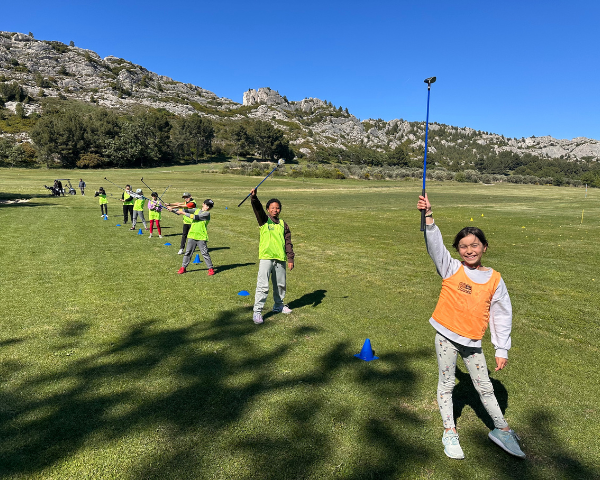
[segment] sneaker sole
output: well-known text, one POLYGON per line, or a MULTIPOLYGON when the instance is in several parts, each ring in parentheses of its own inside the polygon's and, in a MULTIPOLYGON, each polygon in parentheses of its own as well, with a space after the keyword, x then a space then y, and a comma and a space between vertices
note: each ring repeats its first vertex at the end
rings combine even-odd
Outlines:
POLYGON ((463 459, 465 458, 464 454, 461 456, 453 456, 449 454, 446 450, 445 448, 444 451, 444 452, 447 456, 448 457, 452 459, 463 459))
POLYGON ((490 432, 488 436, 493 442, 506 452, 518 458, 526 458, 525 454, 521 455, 520 455, 511 451, 497 438, 490 432))

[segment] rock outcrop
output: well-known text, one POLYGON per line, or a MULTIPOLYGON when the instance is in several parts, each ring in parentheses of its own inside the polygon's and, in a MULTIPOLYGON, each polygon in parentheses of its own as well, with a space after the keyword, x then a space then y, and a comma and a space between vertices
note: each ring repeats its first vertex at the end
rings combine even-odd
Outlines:
MULTIPOLYGON (((286 131, 290 143, 303 153, 313 152, 318 146, 345 148, 355 145, 381 150, 393 149, 403 144, 420 150, 424 147, 425 123, 395 119, 388 121, 369 119, 361 121, 349 112, 318 98, 306 98, 299 101, 290 101, 272 88, 250 89, 243 93, 241 104, 192 84, 185 84, 152 72, 141 66, 115 56, 101 57, 93 51, 54 41, 37 40, 23 33, 0 32, 0 82, 7 83, 18 82, 27 96, 24 108, 26 114, 41 113, 40 101, 44 97, 60 97, 95 103, 104 107, 125 111, 140 105, 152 108, 163 108, 177 115, 188 115, 195 113, 214 119, 228 118, 234 120, 249 118, 267 121, 286 131)), ((501 153, 505 151, 521 154, 528 153, 544 158, 583 159, 595 161, 600 160, 600 141, 580 137, 569 140, 559 140, 550 136, 516 139, 478 131, 467 127, 462 128, 432 123, 429 127, 429 152, 442 156, 460 153, 482 156, 501 153)), ((15 111, 18 101, 11 100, 6 102, 5 108, 15 111)))

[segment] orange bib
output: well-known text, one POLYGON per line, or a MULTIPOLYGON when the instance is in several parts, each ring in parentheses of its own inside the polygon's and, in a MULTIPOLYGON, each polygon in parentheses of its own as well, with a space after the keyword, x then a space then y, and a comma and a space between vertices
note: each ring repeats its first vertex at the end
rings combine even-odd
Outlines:
POLYGON ((488 327, 491 301, 501 279, 500 272, 493 271, 490 280, 483 284, 474 283, 466 274, 462 264, 458 271, 450 277, 443 280, 440 296, 436 307, 432 315, 433 319, 453 332, 467 338, 480 340, 488 327))

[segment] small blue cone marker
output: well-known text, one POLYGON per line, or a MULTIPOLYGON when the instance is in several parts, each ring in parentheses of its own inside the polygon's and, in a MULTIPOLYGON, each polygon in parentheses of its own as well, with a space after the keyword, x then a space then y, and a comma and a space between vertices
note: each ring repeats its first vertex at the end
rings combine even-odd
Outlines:
POLYGON ((198 264, 202 263, 199 257, 199 254, 197 254, 194 259, 192 263, 197 264, 198 264))
POLYGON ((171 246, 171 243, 166 243, 163 245, 167 246, 171 246))
POLYGON ((225 207, 225 209, 228 209, 228 207, 225 207))
POLYGON ((140 228, 138 232, 138 235, 143 235, 142 229, 140 228))
POLYGON ((118 224, 115 226, 119 227, 122 225, 118 224))
POLYGON ((107 215, 104 215, 103 218, 103 220, 108 220, 108 219, 107 215))
POLYGON ((353 355, 365 361, 369 361, 380 358, 375 356, 374 357, 374 353, 372 349, 370 340, 371 339, 367 338, 364 343, 361 352, 358 354, 353 355))
POLYGON ((244 290, 241 291, 237 293, 239 294, 237 295, 242 296, 248 296, 250 295, 248 291, 244 290))

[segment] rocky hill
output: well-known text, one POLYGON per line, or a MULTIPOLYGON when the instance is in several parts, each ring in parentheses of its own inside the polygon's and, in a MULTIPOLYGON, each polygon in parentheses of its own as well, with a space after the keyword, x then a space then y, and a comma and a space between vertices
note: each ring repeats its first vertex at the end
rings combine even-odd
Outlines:
MULTIPOLYGON (((36 40, 32 35, 10 32, 0 32, 0 84, 18 83, 28 97, 5 102, 5 107, 14 111, 21 100, 26 115, 41 111, 41 101, 45 96, 75 99, 118 110, 127 110, 139 105, 165 109, 177 115, 189 115, 195 112, 215 120, 261 119, 270 122, 284 131, 295 150, 309 156, 320 146, 345 149, 351 146, 360 146, 388 152, 401 145, 411 147, 414 153, 424 146, 425 122, 410 122, 400 119, 385 121, 378 119, 360 120, 340 106, 315 98, 291 101, 270 88, 251 89, 243 93, 243 103, 241 104, 189 83, 185 84, 149 71, 144 67, 114 56, 102 58, 93 51, 55 41, 36 40)), ((561 140, 548 136, 517 139, 464 127, 457 127, 433 123, 430 127, 430 151, 435 157, 448 160, 460 156, 481 157, 506 151, 521 154, 528 153, 544 158, 595 161, 600 160, 600 141, 581 137, 570 140, 561 140)))

